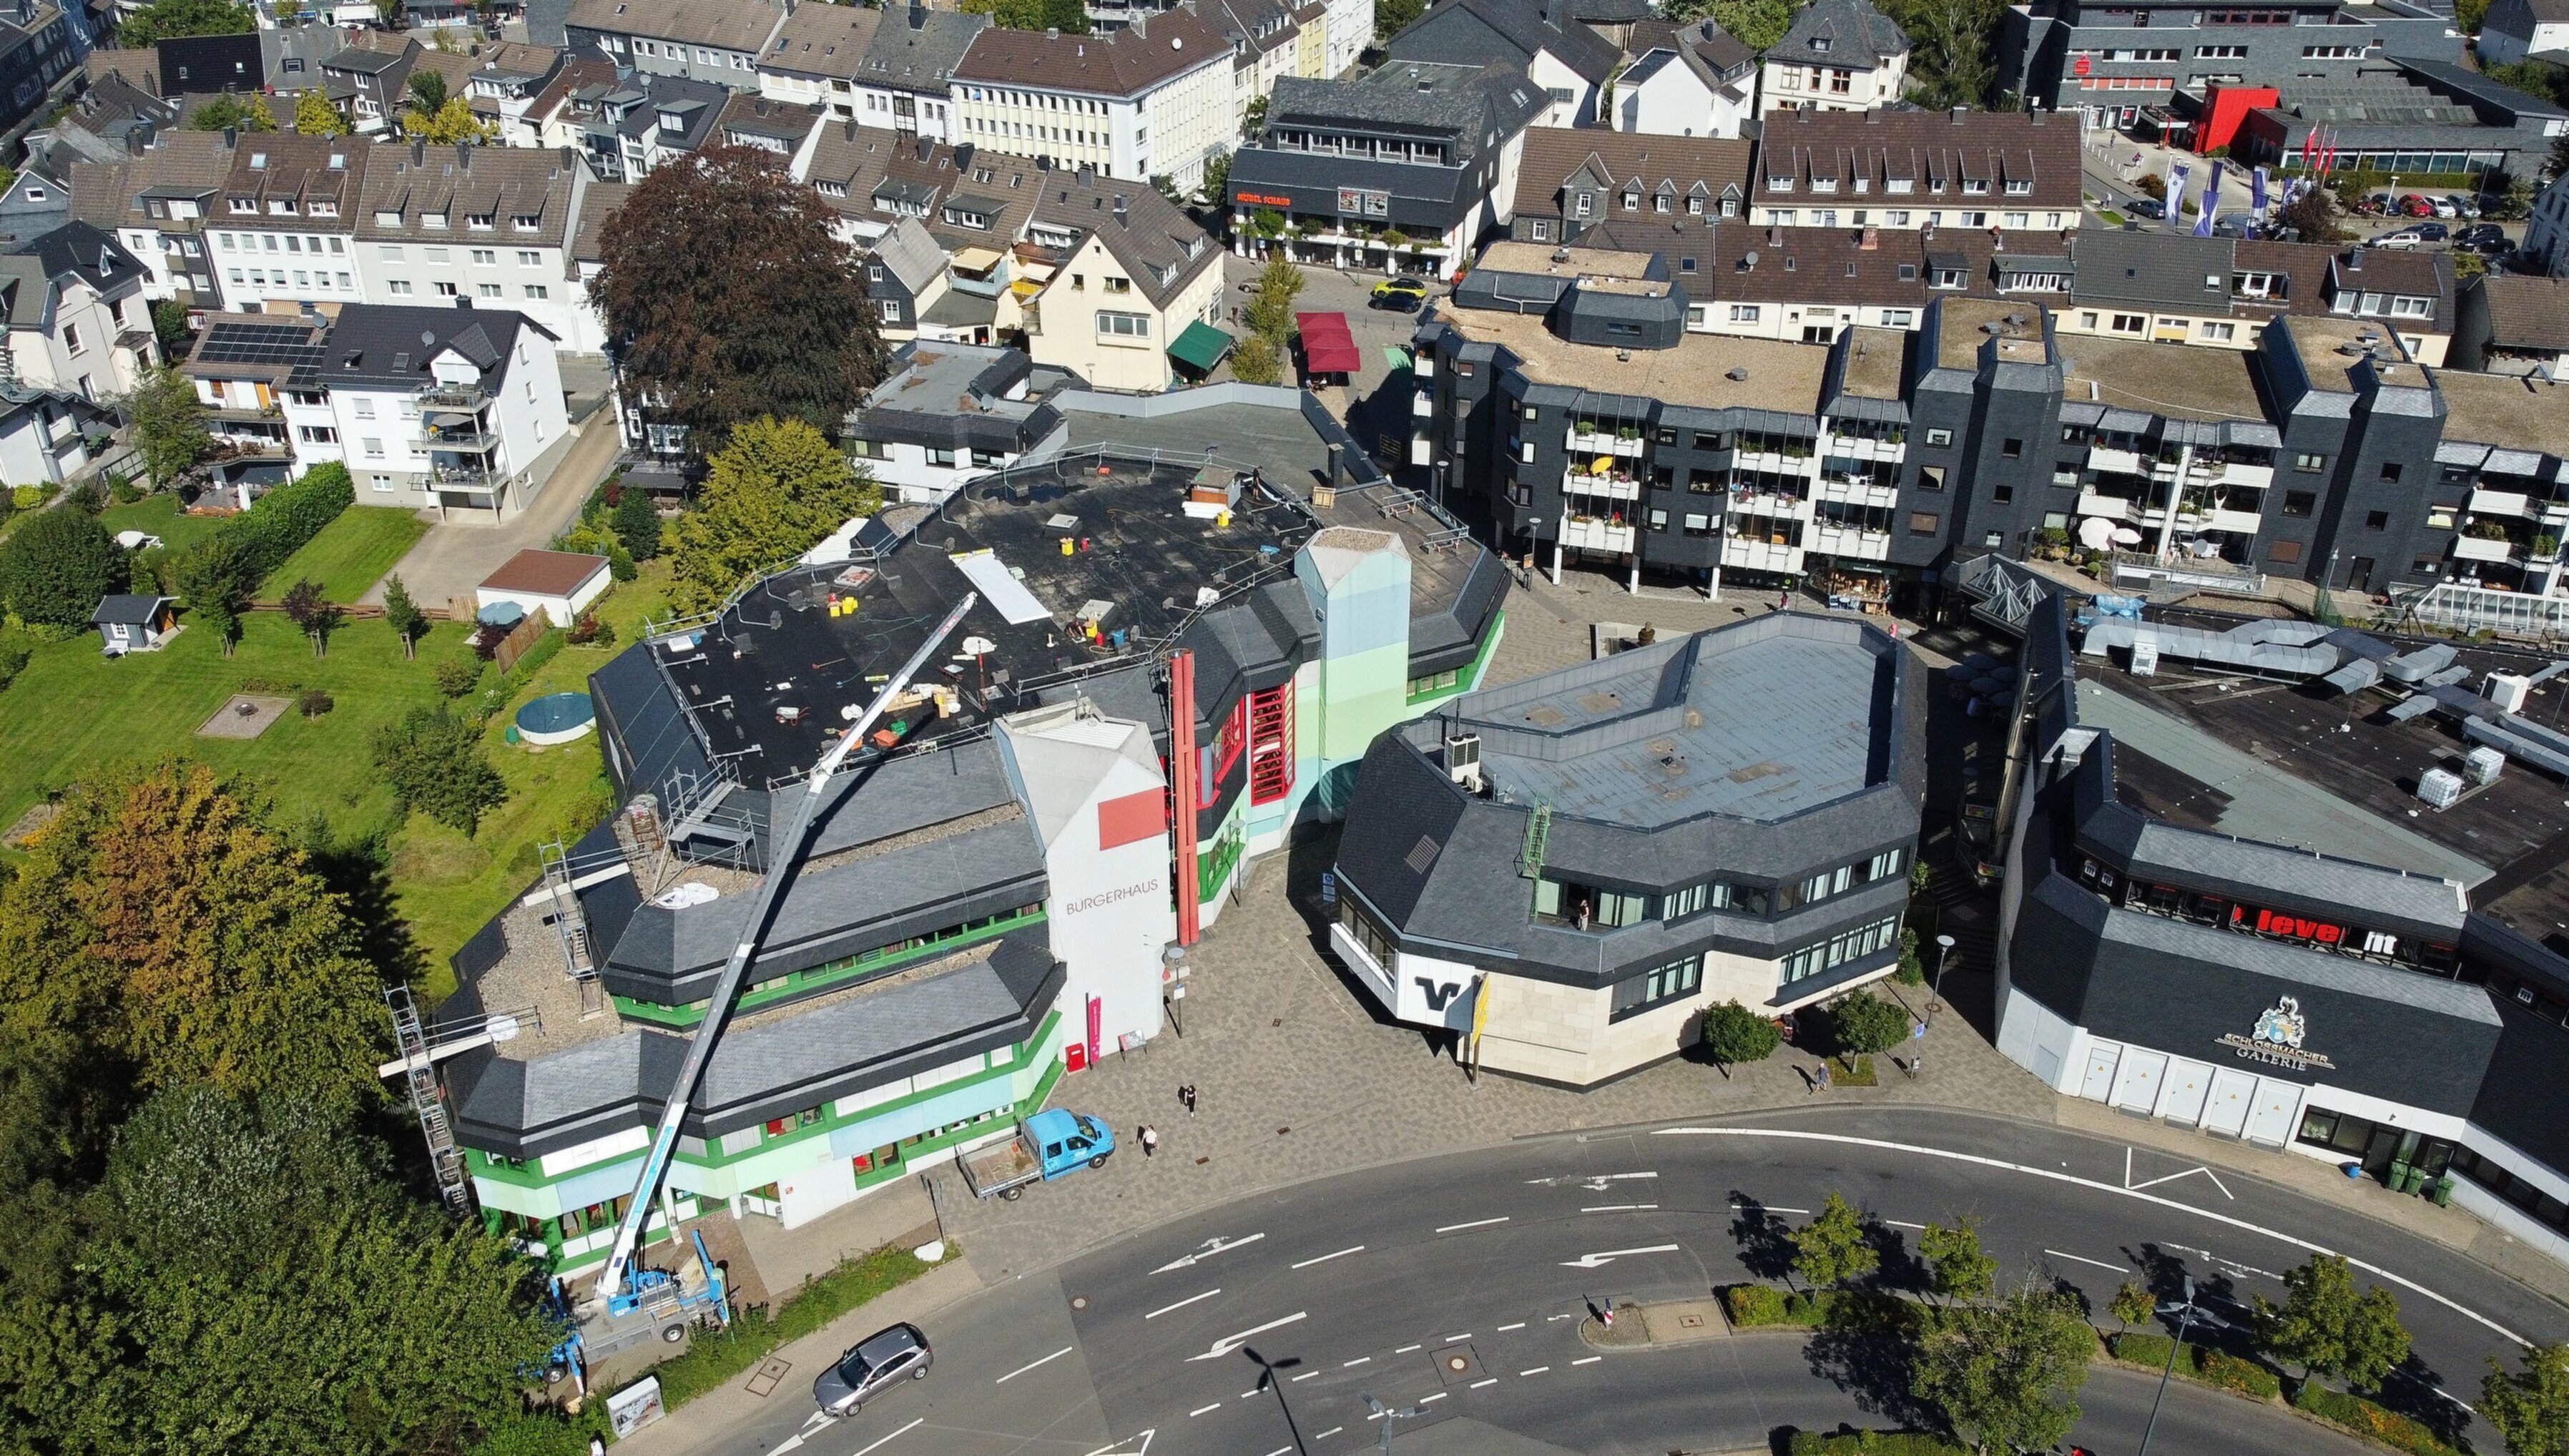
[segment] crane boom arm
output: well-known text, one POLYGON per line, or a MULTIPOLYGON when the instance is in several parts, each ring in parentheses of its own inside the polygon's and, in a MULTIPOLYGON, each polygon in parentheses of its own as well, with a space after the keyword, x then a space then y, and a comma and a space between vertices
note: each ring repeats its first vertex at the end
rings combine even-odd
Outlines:
POLYGON ((655 1136, 619 1225, 611 1253, 594 1289, 601 1300, 620 1289, 673 1155, 684 1118, 709 1058, 717 1045, 747 969, 761 947, 768 922, 784 887, 805 856, 830 781, 881 716, 977 601, 977 593, 968 591, 882 689, 864 713, 816 763, 782 833, 775 836, 770 867, 758 889, 741 938, 729 955, 667 1099, 655 1136))

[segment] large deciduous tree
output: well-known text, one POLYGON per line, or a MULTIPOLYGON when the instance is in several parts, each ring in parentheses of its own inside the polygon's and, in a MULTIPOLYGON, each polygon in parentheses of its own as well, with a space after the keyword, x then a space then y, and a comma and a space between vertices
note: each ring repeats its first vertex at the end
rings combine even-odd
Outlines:
POLYGON ((2380 1284, 2358 1294, 2348 1261, 2341 1256, 2315 1255, 2308 1262, 2283 1274, 2288 1298, 2279 1306, 2257 1295, 2253 1322, 2261 1347, 2278 1359, 2303 1366, 2305 1375, 2333 1375, 2361 1388, 2378 1388, 2387 1371, 2407 1358, 2410 1337, 2400 1322, 2397 1298, 2380 1284))
POLYGON ((1794 1250, 1792 1269, 1813 1289, 1843 1284, 1869 1275, 1879 1268, 1880 1258, 1863 1215, 1834 1191, 1808 1225, 1788 1235, 1794 1250))
POLYGON ((2085 1380, 2096 1337, 2068 1296, 2029 1282, 1992 1305, 1959 1307, 1948 1312, 1922 1341, 1912 1365, 1912 1393, 1940 1409, 1955 1431, 1984 1451, 2049 1451, 2070 1434, 2081 1413, 2075 1397, 2085 1380))
POLYGON ((125 554, 98 521, 84 511, 62 507, 40 511, 21 524, 0 546, 0 596, 11 613, 30 626, 69 631, 88 625, 103 595, 122 589, 129 577, 125 554))
POLYGON ((1997 72, 1992 47, 2001 27, 2003 7, 1999 0, 1899 0, 1882 8, 1908 33, 1912 44, 1908 96, 1922 106, 1933 109, 1984 105, 1997 72))
POLYGON ((2521 1352, 2522 1372, 2510 1374, 2495 1358, 2490 1359, 2477 1411, 2500 1435, 2512 1456, 2569 1456, 2569 1345, 2549 1343, 2525 1347, 2521 1352))
POLYGON ((294 130, 301 135, 312 137, 336 137, 349 135, 351 129, 345 117, 321 90, 315 89, 304 92, 297 100, 293 121, 294 130))
POLYGON ((153 768, 101 774, 68 794, 57 817, 28 841, 27 859, 0 898, 0 1016, 23 1028, 71 1035, 120 1062, 140 1090, 203 1082, 253 1095, 284 1091, 353 1109, 380 1095, 374 1072, 384 1037, 378 975, 362 957, 342 906, 296 850, 268 828, 261 813, 201 764, 165 763, 153 768))
POLYGON ((184 37, 250 33, 255 25, 249 8, 228 0, 158 0, 127 19, 117 28, 117 43, 128 48, 150 48, 162 40, 184 37))
POLYGON ((711 608, 756 574, 786 564, 852 519, 881 509, 881 491, 815 429, 799 420, 760 419, 740 426, 711 462, 700 509, 680 518, 672 563, 671 603, 683 612, 711 608))
POLYGON ((208 413, 193 384, 174 366, 167 365, 145 372, 131 392, 112 401, 131 427, 147 473, 157 486, 167 488, 176 478, 213 452, 214 444, 206 425, 208 413))
POLYGON ((882 377, 882 346, 860 259, 833 231, 837 216, 815 190, 792 180, 781 158, 757 149, 726 146, 655 170, 605 225, 600 241, 601 270, 595 289, 613 334, 625 396, 690 429, 710 452, 733 427, 763 416, 791 417, 824 432, 837 432, 845 416, 882 377))
POLYGON ((480 726, 470 719, 456 717, 442 708, 416 708, 402 720, 379 729, 373 743, 374 765, 390 785, 405 812, 415 810, 470 836, 484 814, 506 802, 509 790, 484 751, 480 726))
POLYGON ((198 542, 178 557, 174 574, 176 586, 199 628, 215 632, 223 655, 230 656, 238 636, 241 617, 260 578, 257 565, 234 538, 218 532, 198 542))

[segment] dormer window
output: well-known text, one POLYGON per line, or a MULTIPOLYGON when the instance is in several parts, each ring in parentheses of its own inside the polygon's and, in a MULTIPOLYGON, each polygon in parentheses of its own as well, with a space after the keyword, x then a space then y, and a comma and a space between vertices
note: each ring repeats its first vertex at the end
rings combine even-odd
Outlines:
POLYGON ((1914 191, 1915 183, 1913 179, 1891 179, 1886 182, 1886 191, 1894 195, 1907 195, 1914 191))
POLYGON ((516 230, 532 232, 538 230, 541 224, 540 214, 528 213, 513 214, 513 225, 516 230))
POLYGON ((2009 180, 2006 184, 2006 194, 2014 196, 2020 196, 2029 195, 2032 190, 2032 184, 2030 181, 2009 180))
POLYGON ((1630 211, 1640 209, 1640 192, 1633 190, 1627 190, 1623 195, 1623 209, 1630 211))
POLYGON ((288 215, 295 213, 297 209, 294 201, 290 198, 270 198, 268 210, 271 214, 288 215))
POLYGON ((1935 269, 1932 286, 1939 289, 1960 289, 1966 286, 1967 278, 1965 268, 1940 267, 1935 269))
POLYGON ((338 212, 334 201, 314 200, 307 204, 306 211, 313 216, 336 216, 338 212))
POLYGON ((1810 49, 1816 53, 1825 53, 1831 49, 1832 41, 1827 37, 1814 37, 1809 41, 1810 49))
POLYGON ((402 213, 397 210, 378 209, 374 214, 375 225, 383 227, 399 227, 402 223, 402 213))
POLYGON ((1989 183, 1987 180, 1966 179, 1963 183, 1963 192, 1967 195, 1986 195, 1989 191, 1989 183))
POLYGON ((1831 178, 1813 178, 1812 186, 1815 193, 1832 194, 1838 190, 1838 180, 1831 178))
POLYGON ((445 230, 449 224, 448 213, 442 212, 425 212, 420 215, 420 222, 423 227, 434 230, 445 230))
POLYGON ((1792 179, 1788 176, 1770 176, 1767 184, 1770 191, 1781 192, 1791 192, 1793 185, 1792 179))
POLYGON ((496 213, 482 213, 480 214, 468 214, 468 226, 475 230, 493 230, 496 225, 496 213))
POLYGON ((227 199, 228 209, 233 214, 254 214, 257 210, 256 199, 236 196, 227 199))

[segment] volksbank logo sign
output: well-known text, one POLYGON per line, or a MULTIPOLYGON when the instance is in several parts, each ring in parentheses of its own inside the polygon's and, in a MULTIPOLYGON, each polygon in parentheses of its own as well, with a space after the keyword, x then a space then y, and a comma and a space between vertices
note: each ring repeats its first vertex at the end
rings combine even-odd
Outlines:
POLYGON ((2217 1039, 2217 1044, 2231 1048, 2237 1057, 2299 1070, 2334 1070, 2334 1062, 2325 1055, 2308 1051, 2303 1047, 2308 1024, 2296 997, 2285 995, 2260 1015, 2248 1036, 2232 1033, 2217 1039))

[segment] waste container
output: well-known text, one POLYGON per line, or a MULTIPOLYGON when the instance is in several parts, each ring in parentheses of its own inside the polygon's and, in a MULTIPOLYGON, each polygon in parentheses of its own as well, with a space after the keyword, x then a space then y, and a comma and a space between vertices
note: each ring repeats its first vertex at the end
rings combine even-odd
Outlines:
POLYGON ((2426 1188, 2426 1196, 2438 1207, 2449 1206, 2454 1184, 2452 1179, 2448 1174, 2437 1178, 2426 1188))

